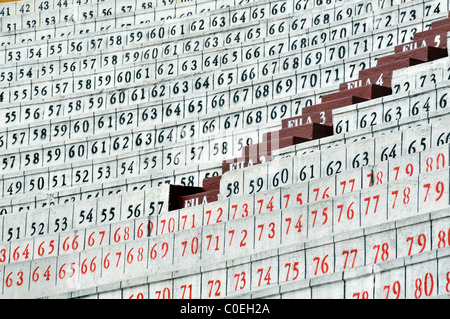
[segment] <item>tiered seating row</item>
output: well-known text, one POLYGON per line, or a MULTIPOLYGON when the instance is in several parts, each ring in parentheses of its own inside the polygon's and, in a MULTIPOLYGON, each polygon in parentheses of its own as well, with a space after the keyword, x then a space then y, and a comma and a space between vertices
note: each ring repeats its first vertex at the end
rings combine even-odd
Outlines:
MULTIPOLYGON (((229 297, 234 298, 263 299, 268 298, 301 299, 421 299, 441 297, 448 298, 450 292, 449 281, 449 250, 441 235, 440 246, 445 248, 424 252, 418 255, 406 256, 369 266, 356 266, 361 247, 357 244, 363 236, 362 232, 348 236, 355 238, 345 243, 341 238, 336 238, 332 241, 320 243, 325 246, 334 247, 335 262, 330 255, 322 261, 323 257, 313 257, 312 272, 316 267, 319 274, 323 269, 328 274, 302 280, 306 270, 302 268, 307 250, 299 250, 299 246, 282 248, 277 252, 253 255, 248 258, 228 262, 221 267, 205 267, 180 273, 174 273, 175 278, 168 276, 157 281, 151 277, 107 287, 100 287, 66 295, 67 297, 99 299, 107 298, 124 299, 143 299, 200 298, 204 299, 229 297), (343 270, 339 270, 345 262, 347 267, 343 270), (354 246, 345 246, 351 242, 354 246), (330 272, 333 267, 337 270, 330 272), (351 267, 354 260, 355 266, 351 267)), ((394 252, 393 247, 381 244, 378 253, 379 260, 394 252)), ((391 236, 395 226, 387 225, 385 234, 391 236)), ((406 231, 411 227, 406 226, 399 231, 406 231)), ((438 223, 432 215, 431 219, 438 223)), ((374 249, 378 250, 378 243, 374 249)), ((383 233, 379 230, 378 236, 383 233)))
MULTIPOLYGON (((380 299, 404 299, 449 298, 449 291, 448 280, 449 276, 448 267, 448 248, 446 252, 440 251, 427 253, 416 258, 404 257, 397 261, 387 262, 384 266, 370 268, 364 267, 357 270, 325 277, 315 281, 311 280, 309 287, 304 282, 303 287, 294 285, 290 286, 280 287, 280 295, 284 298, 313 298, 380 299)), ((269 296, 274 293, 268 291, 261 296, 269 296)))
MULTIPOLYGON (((184 17, 219 9, 228 6, 232 6, 241 5, 250 2, 250 0, 224 1, 207 1, 200 0, 194 1, 190 0, 185 2, 171 0, 155 1, 142 0, 128 1, 124 0, 106 1, 100 1, 89 3, 82 1, 74 6, 63 0, 54 9, 50 8, 49 1, 43 2, 36 7, 31 3, 22 1, 19 9, 20 13, 9 15, 0 13, 1 32, 6 33, 14 33, 35 31, 49 28, 60 29, 72 25, 76 22, 76 30, 82 30, 86 23, 90 29, 93 23, 103 25, 105 31, 111 27, 116 28, 135 25, 135 15, 146 15, 147 23, 184 17), (114 21, 115 25, 109 26, 105 26, 105 21, 114 21)), ((138 21, 142 21, 141 17, 138 21)))
MULTIPOLYGON (((56 235, 55 241, 58 242, 57 237, 65 232, 72 232, 79 233, 89 227, 98 226, 102 226, 113 223, 120 226, 121 221, 127 222, 132 221, 137 218, 155 216, 155 217, 163 213, 167 213, 170 208, 168 198, 171 190, 176 191, 175 189, 165 185, 158 187, 154 187, 151 191, 147 190, 138 191, 123 195, 121 194, 89 199, 75 204, 70 203, 53 207, 35 210, 2 216, 1 223, 2 234, 1 241, 6 243, 11 241, 15 243, 19 244, 18 240, 25 239, 29 239, 45 235, 56 235)), ((149 228, 149 232, 145 231, 145 236, 149 236, 153 234, 149 228)))
POLYGON ((334 130, 334 134, 343 134, 368 127, 372 127, 388 121, 399 121, 426 115, 431 116, 435 113, 446 110, 448 101, 448 88, 442 87, 440 83, 445 83, 447 80, 447 76, 435 85, 431 84, 427 87, 408 92, 387 97, 383 99, 383 103, 376 108, 375 105, 365 104, 355 105, 335 110, 333 110, 334 130), (429 89, 434 86, 435 92, 429 89), (403 104, 398 104, 399 99, 403 104))
MULTIPOLYGON (((3 1, 0 7, 0 16, 3 17, 17 16, 48 11, 58 11, 64 8, 71 9, 76 9, 79 7, 89 6, 99 4, 101 4, 101 2, 94 0, 29 0, 17 2, 11 1, 3 1)), ((176 5, 179 1, 169 0, 152 0, 148 1, 134 0, 115 0, 109 2, 114 2, 114 10, 116 11, 124 5, 132 6, 132 11, 138 10, 145 2, 145 5, 149 4, 150 8, 161 6, 169 6, 176 5)), ((181 1, 184 3, 191 1, 181 1)))
MULTIPOLYGON (((337 272, 317 278, 298 280, 301 272, 296 260, 290 261, 288 252, 284 255, 280 252, 278 256, 269 257, 265 260, 260 260, 261 256, 255 257, 251 263, 245 264, 242 260, 240 265, 230 264, 231 270, 216 270, 202 269, 200 274, 186 272, 184 277, 164 280, 141 284, 137 281, 132 283, 124 282, 113 287, 100 287, 66 295, 65 297, 92 299, 141 299, 200 298, 204 299, 215 298, 223 298, 226 292, 231 292, 240 288, 245 289, 246 293, 237 295, 238 298, 255 299, 395 299, 404 299, 449 298, 449 276, 448 265, 450 261, 448 249, 444 249, 410 257, 405 257, 379 265, 358 267, 337 272), (273 273, 275 268, 270 268, 277 258, 280 266, 277 276, 273 273), (259 282, 261 287, 250 287, 249 277, 259 282), (225 287, 224 280, 234 280, 225 287), (284 282, 285 278, 290 281, 284 282)), ((229 307, 225 311, 233 312, 233 308, 229 307)), ((264 305, 259 310, 263 313, 264 305)))
MULTIPOLYGON (((201 184, 201 181, 212 176, 218 176, 220 172, 220 167, 213 164, 204 164, 186 169, 181 169, 168 171, 150 176, 142 177, 133 177, 121 180, 114 180, 92 185, 83 185, 78 187, 64 188, 59 191, 50 193, 47 191, 36 191, 27 196, 19 195, 3 199, 0 208, 0 214, 3 215, 43 208, 50 206, 61 205, 68 203, 73 203, 103 196, 108 196, 121 193, 137 191, 168 184, 194 187, 201 184)), ((103 170, 103 174, 107 174, 107 170, 103 170)), ((102 170, 98 172, 100 174, 102 170)))
MULTIPOLYGON (((116 29, 150 22, 148 12, 149 10, 154 11, 154 17, 155 21, 165 19, 163 18, 172 19, 178 15, 179 17, 192 15, 193 8, 197 12, 210 10, 216 8, 220 8, 226 6, 212 2, 208 3, 201 3, 202 9, 197 8, 197 3, 194 3, 195 7, 189 3, 185 6, 170 9, 166 7, 161 9, 166 15, 160 13, 157 15, 155 9, 150 8, 148 2, 145 15, 135 13, 132 15, 125 13, 114 15, 109 14, 112 10, 109 4, 102 3, 106 8, 101 9, 101 15, 107 16, 90 22, 88 19, 93 19, 95 15, 93 11, 85 8, 78 16, 88 22, 76 24, 84 26, 78 30, 71 31, 71 26, 66 22, 73 22, 74 17, 73 8, 70 13, 66 14, 60 12, 58 17, 48 11, 43 13, 45 21, 46 26, 53 25, 52 29, 47 31, 41 28, 37 30, 34 26, 38 24, 35 14, 31 19, 26 19, 22 17, 22 23, 6 19, 3 23, 3 28, 9 31, 16 32, 16 29, 20 27, 18 23, 34 29, 34 37, 30 38, 28 34, 15 34, 18 39, 10 38, 8 43, 13 42, 18 43, 41 39, 47 39, 51 37, 63 37, 72 34, 79 34, 88 33, 93 31, 112 30, 115 26, 116 29), (57 20, 64 20, 63 24, 55 25, 57 20), (57 34, 59 28, 64 31, 57 34)), ((354 12, 361 12, 363 5, 359 3, 357 7, 346 10, 341 9, 337 11, 337 16, 340 20, 344 15, 352 16, 354 12)), ((314 7, 312 2, 307 1, 303 4, 301 0, 297 0, 294 6, 295 10, 299 10, 303 11, 310 10, 314 7)), ((396 5, 392 2, 384 1, 378 5, 370 3, 370 7, 365 10, 373 10, 374 5, 378 9, 382 9, 386 7, 396 5)), ((439 5, 432 7, 432 5, 426 5, 423 10, 425 10, 427 15, 432 11, 436 12, 442 10, 439 5)), ((337 6, 333 3, 323 2, 317 3, 316 8, 322 8, 331 4, 337 6)), ((280 4, 279 8, 272 8, 271 12, 274 10, 283 12, 285 9, 285 4, 280 4)), ((133 7, 129 5, 127 6, 121 6, 121 10, 126 11, 133 7)), ((318 24, 320 19, 320 15, 314 17, 314 24, 318 24)), ((265 15, 266 9, 261 9, 259 15, 265 15)), ((252 17, 258 16, 258 12, 253 11, 252 17)), ((221 26, 223 26, 225 20, 221 19, 221 26)))

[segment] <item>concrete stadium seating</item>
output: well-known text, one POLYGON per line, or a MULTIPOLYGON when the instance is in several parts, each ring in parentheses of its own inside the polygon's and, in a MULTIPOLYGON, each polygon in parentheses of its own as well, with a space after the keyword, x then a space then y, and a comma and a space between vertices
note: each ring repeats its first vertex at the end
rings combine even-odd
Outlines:
POLYGON ((232 298, 321 299, 403 299, 446 298, 450 297, 450 131, 448 125, 450 1, 442 0, 342 0, 175 1, 107 0, 103 2, 66 0, 24 0, 0 4, 0 294, 1 298, 188 299, 232 298))

